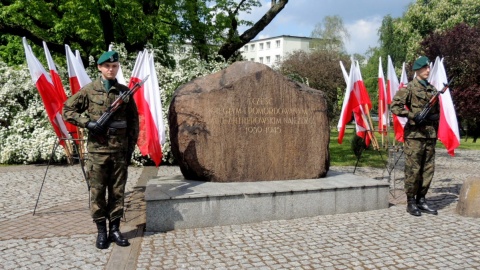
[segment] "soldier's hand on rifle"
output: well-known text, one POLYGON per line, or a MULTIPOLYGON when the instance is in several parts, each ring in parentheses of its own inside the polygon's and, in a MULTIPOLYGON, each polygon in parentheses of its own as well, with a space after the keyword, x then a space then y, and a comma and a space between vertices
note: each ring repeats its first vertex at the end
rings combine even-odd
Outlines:
POLYGON ((430 121, 438 121, 439 119, 439 115, 438 113, 436 114, 428 114, 427 119, 430 121))
POLYGON ((425 120, 422 118, 420 113, 417 113, 414 118, 413 121, 414 119, 415 124, 419 125, 420 124, 425 120))
POLYGON ((105 128, 101 125, 94 121, 89 121, 86 126, 87 129, 91 132, 98 135, 106 132, 105 128))

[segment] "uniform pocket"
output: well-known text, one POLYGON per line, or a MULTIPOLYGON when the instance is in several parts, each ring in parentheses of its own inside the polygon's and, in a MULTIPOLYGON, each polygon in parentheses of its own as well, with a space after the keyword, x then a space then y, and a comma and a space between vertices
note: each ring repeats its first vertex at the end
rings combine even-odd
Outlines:
POLYGON ((97 105, 103 106, 105 103, 104 98, 102 94, 98 94, 100 95, 92 95, 89 101, 94 104, 97 105))
POLYGON ((422 91, 415 91, 414 94, 417 100, 428 100, 428 98, 426 92, 422 91))
POLYGON ((94 119, 97 117, 98 117, 104 113, 106 109, 104 97, 103 94, 94 94, 89 96, 89 101, 90 103, 88 107, 89 114, 92 116, 97 116, 92 118, 94 119))
POLYGON ((404 154, 407 156, 411 156, 413 152, 411 142, 410 140, 405 140, 404 145, 404 154))

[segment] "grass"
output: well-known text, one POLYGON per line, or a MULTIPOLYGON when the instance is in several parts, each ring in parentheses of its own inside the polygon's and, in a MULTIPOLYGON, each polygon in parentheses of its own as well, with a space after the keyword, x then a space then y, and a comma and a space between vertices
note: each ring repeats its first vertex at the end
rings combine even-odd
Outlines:
MULTIPOLYGON (((337 143, 338 133, 337 129, 331 130, 330 137, 330 161, 332 166, 355 166, 357 159, 353 151, 352 142, 354 138, 354 128, 347 128, 343 140, 342 144, 337 143)), ((387 149, 383 148, 374 151, 371 146, 362 152, 357 166, 362 167, 375 167, 379 168, 384 167, 388 159, 388 153, 387 149)), ((476 143, 474 143, 472 138, 468 138, 465 142, 465 138, 461 138, 460 145, 457 149, 474 150, 480 150, 480 140, 476 143)), ((436 144, 438 149, 446 149, 440 141, 436 144)), ((381 136, 377 133, 375 135, 380 145, 382 144, 381 136)), ((389 137, 390 146, 393 141, 393 134, 391 133, 389 137)), ((402 143, 395 142, 398 147, 402 143)))

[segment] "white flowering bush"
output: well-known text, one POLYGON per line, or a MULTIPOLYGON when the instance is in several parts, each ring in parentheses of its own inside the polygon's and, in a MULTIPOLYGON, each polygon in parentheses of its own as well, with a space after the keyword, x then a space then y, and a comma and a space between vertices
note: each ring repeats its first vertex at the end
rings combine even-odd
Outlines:
MULTIPOLYGON (((52 156, 52 152, 57 139, 46 113, 40 96, 32 80, 26 63, 19 67, 10 67, 0 61, 0 164, 23 164, 42 163, 48 161, 52 157, 54 162, 66 162, 66 156, 62 147, 57 147, 52 156)), ((188 57, 179 62, 175 69, 168 68, 156 63, 155 67, 159 81, 160 93, 166 133, 165 143, 162 147, 163 157, 163 163, 174 164, 174 159, 171 153, 167 118, 169 105, 174 91, 181 85, 195 78, 216 72, 226 67, 229 63, 217 62, 207 63, 192 57, 188 57)), ((121 55, 122 71, 128 83, 137 54, 128 55, 124 47, 120 45, 114 48, 121 55)), ((86 71, 93 80, 99 76, 94 57, 89 57, 89 67, 86 71)), ((70 92, 66 67, 57 67, 68 96, 70 92)), ((142 157, 137 147, 134 156, 137 164, 143 164, 150 162, 148 158, 142 157)), ((157 55, 164 52, 148 47, 149 51, 157 55)))

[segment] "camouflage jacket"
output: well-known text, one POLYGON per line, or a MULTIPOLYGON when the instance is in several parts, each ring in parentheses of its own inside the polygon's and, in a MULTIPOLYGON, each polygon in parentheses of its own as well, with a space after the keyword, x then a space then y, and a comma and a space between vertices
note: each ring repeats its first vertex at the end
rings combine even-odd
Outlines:
MULTIPOLYGON (((84 86, 79 92, 72 96, 64 103, 63 114, 63 118, 67 121, 84 129, 89 121, 97 121, 100 117, 107 109, 119 96, 121 92, 128 91, 128 87, 117 82, 107 92, 100 77, 94 81, 84 86)), ((126 128, 111 128, 113 124, 109 127, 105 127, 108 131, 106 135, 101 138, 88 134, 88 152, 95 153, 100 153, 127 152, 132 153, 138 138, 139 132, 139 120, 137 108, 132 96, 129 101, 122 104, 120 108, 115 112, 109 122, 112 123, 126 122, 126 128)))
MULTIPOLYGON (((393 98, 391 105, 391 112, 398 116, 407 117, 408 119, 404 129, 404 138, 428 138, 437 139, 438 121, 427 121, 417 126, 413 120, 416 114, 421 112, 438 90, 435 87, 429 84, 426 86, 422 85, 418 79, 415 79, 408 83, 407 88, 403 88, 398 91, 393 98)), ((429 114, 439 114, 439 106, 438 102, 431 110, 429 114)))

